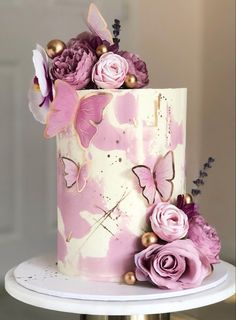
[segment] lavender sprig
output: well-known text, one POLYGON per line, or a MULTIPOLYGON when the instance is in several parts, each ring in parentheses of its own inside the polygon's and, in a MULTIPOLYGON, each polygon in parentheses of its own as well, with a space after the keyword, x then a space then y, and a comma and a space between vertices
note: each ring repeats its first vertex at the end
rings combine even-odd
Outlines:
POLYGON ((120 41, 120 39, 118 37, 120 33, 121 26, 120 24, 120 20, 116 19, 114 19, 114 24, 112 25, 113 29, 113 36, 114 34, 113 40, 114 44, 118 44, 120 41))
POLYGON ((212 166, 212 165, 215 161, 215 159, 211 157, 209 157, 206 163, 203 164, 203 170, 202 168, 199 172, 199 175, 197 179, 192 182, 196 185, 196 188, 193 188, 191 191, 192 196, 194 197, 200 194, 201 194, 201 192, 200 188, 205 184, 204 180, 208 175, 208 173, 206 171, 213 167, 212 166))

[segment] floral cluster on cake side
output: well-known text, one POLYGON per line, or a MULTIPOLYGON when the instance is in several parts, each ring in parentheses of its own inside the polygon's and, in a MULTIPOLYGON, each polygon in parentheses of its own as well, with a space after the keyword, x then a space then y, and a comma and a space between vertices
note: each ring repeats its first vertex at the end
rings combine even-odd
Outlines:
POLYGON ((183 194, 179 195, 173 204, 168 202, 169 198, 172 193, 171 184, 174 177, 174 164, 172 152, 168 152, 163 158, 158 161, 152 171, 145 166, 140 165, 133 168, 133 172, 137 176, 143 195, 147 201, 147 214, 149 229, 142 236, 140 240, 144 249, 134 255, 135 266, 135 270, 127 272, 124 276, 124 281, 128 284, 133 284, 137 281, 148 281, 153 284, 162 289, 180 290, 199 286, 205 278, 211 274, 214 264, 219 262, 219 255, 221 248, 221 244, 220 239, 214 227, 212 227, 200 213, 198 207, 192 198, 201 192, 199 187, 203 183, 203 177, 207 176, 206 169, 211 167, 214 160, 211 156, 204 165, 204 169, 200 171, 200 177, 194 182, 198 189, 193 189, 191 194, 183 194), (158 193, 162 201, 155 202, 155 193, 158 193), (172 160, 173 166, 169 165, 172 160))

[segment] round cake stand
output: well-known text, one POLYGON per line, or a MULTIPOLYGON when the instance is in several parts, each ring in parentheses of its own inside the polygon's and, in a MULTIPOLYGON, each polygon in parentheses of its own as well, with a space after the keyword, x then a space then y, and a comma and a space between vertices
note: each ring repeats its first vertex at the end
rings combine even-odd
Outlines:
MULTIPOLYGON (((61 289, 58 285, 58 292, 56 291, 57 285, 57 281, 60 282, 60 275, 58 281, 55 276, 53 280, 47 281, 47 276, 45 279, 45 263, 48 262, 47 271, 52 267, 52 257, 45 257, 34 258, 23 263, 8 272, 5 277, 5 287, 7 292, 14 298, 20 301, 38 307, 58 311, 79 314, 82 320, 92 320, 99 319, 104 320, 109 318, 114 319, 121 319, 138 320, 147 319, 170 320, 170 313, 192 309, 216 303, 226 299, 235 294, 235 267, 227 262, 221 262, 221 268, 224 269, 227 276, 218 281, 216 286, 196 292, 192 291, 188 294, 181 295, 177 294, 159 299, 147 299, 147 295, 142 298, 140 295, 140 286, 132 286, 133 300, 129 296, 128 300, 121 301, 119 297, 113 296, 112 300, 104 300, 97 298, 91 291, 91 300, 87 294, 86 299, 78 299, 65 297, 67 292, 61 293, 61 289), (39 289, 35 286, 31 286, 32 282, 37 284, 37 279, 41 279, 38 283, 39 289), (48 285, 50 294, 43 293, 42 287, 44 291, 48 285), (33 264, 34 274, 28 270, 33 264), (54 292, 50 291, 53 282, 54 288, 54 292), (22 274, 28 275, 27 279, 22 274), (138 294, 135 294, 136 287, 138 294)), ((94 289, 98 284, 98 283, 94 281, 94 289)), ((126 286, 129 293, 130 287, 131 286, 126 286)), ((48 278, 53 278, 51 274, 48 278)), ((55 262, 53 268, 55 268, 55 262)))

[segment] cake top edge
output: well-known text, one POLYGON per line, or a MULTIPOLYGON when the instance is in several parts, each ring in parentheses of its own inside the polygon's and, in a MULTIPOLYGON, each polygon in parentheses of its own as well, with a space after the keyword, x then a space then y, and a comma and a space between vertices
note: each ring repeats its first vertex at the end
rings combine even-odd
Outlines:
MULTIPOLYGON (((135 89, 100 89, 99 92, 111 92, 109 93, 123 92, 127 93, 130 92, 134 93, 137 92, 141 92, 141 93, 153 91, 186 91, 187 93, 187 88, 182 87, 180 88, 176 88, 172 87, 174 88, 142 88, 134 90, 135 89)), ((94 92, 98 92, 98 90, 96 89, 86 89, 82 90, 77 90, 75 91, 81 93, 85 92, 87 93, 94 92)))

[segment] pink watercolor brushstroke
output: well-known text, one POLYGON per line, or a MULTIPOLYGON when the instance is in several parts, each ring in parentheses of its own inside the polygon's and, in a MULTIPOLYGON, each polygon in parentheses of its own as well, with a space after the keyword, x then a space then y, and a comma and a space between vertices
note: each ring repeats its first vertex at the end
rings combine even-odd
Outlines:
POLYGON ((64 260, 67 254, 67 249, 66 242, 61 233, 58 230, 57 237, 57 259, 61 261, 65 261, 64 260))
POLYGON ((184 143, 184 139, 183 126, 182 122, 180 123, 174 120, 173 116, 171 116, 170 123, 171 140, 170 141, 170 147, 173 151, 177 146, 179 143, 180 145, 184 143))
POLYGON ((138 109, 137 100, 133 94, 129 92, 128 93, 116 97, 115 105, 115 109, 114 109, 117 120, 120 124, 131 124, 135 122, 133 121, 136 121, 138 109))
POLYGON ((62 218, 64 223, 65 233, 66 237, 70 236, 74 238, 81 238, 87 235, 91 229, 90 224, 79 214, 83 211, 87 211, 91 213, 98 213, 98 208, 95 206, 103 207, 104 205, 103 200, 101 196, 101 186, 97 183, 91 179, 88 180, 85 187, 82 192, 78 193, 76 186, 68 189, 64 180, 64 174, 63 167, 59 160, 58 169, 58 206, 61 212, 62 218))
POLYGON ((99 258, 89 257, 84 257, 80 256, 78 262, 78 270, 81 270, 82 274, 89 276, 90 280, 102 281, 111 279, 112 278, 117 280, 123 276, 127 271, 134 268, 134 263, 133 259, 134 253, 140 250, 138 241, 137 236, 133 234, 126 228, 121 231, 114 236, 110 241, 109 245, 109 249, 106 257, 99 258))
POLYGON ((92 144, 97 148, 101 150, 106 151, 121 150, 126 152, 127 159, 128 159, 133 163, 137 163, 137 154, 139 146, 136 138, 135 131, 131 126, 127 130, 125 126, 124 129, 115 127, 111 124, 106 116, 104 116, 103 122, 99 125, 99 129, 93 139, 92 144))

